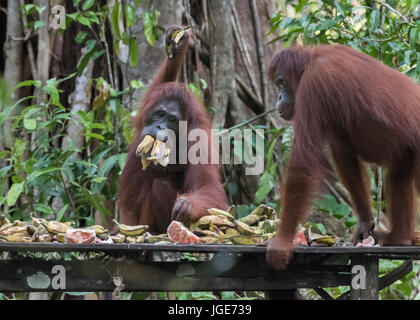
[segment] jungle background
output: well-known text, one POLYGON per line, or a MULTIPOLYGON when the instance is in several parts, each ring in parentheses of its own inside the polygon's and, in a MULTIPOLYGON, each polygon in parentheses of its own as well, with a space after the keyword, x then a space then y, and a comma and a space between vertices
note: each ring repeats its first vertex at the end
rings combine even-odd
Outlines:
MULTIPOLYGON (((213 121, 213 128, 229 128, 273 108, 277 94, 267 75, 268 65, 277 50, 296 44, 347 44, 420 81, 420 17, 418 0, 315 1, 233 0, 0 0, 0 142, 0 211, 13 220, 28 220, 33 217, 75 222, 77 226, 89 226, 97 223, 107 225, 113 217, 118 219, 118 180, 125 163, 128 147, 134 136, 131 121, 137 111, 141 97, 151 82, 165 55, 163 39, 165 28, 172 24, 190 25, 193 29, 193 49, 189 52, 181 79, 203 103, 213 121), (54 5, 64 5, 66 10, 66 26, 58 31, 50 26, 51 10, 54 5)), ((265 173, 261 176, 245 176, 243 165, 224 165, 223 182, 230 202, 238 206, 239 216, 263 202, 277 208, 281 218, 280 183, 285 172, 293 134, 292 126, 274 113, 242 128, 265 129, 265 173)), ((333 179, 325 181, 322 198, 316 201, 306 226, 323 234, 332 234, 348 240, 356 221, 347 193, 339 182, 333 179)), ((120 299, 263 299, 263 293, 252 292, 196 293, 120 293, 120 299)), ((420 299, 420 280, 419 265, 415 264, 413 271, 402 280, 381 292, 381 299, 420 299)), ((386 225, 382 168, 371 166, 369 170, 373 207, 379 225, 386 225)), ((401 263, 382 261, 380 271, 386 273, 401 263)), ((320 299, 313 290, 301 290, 306 299, 320 299)), ((0 295, 0 299, 26 299, 27 295, 0 295)), ((348 288, 335 288, 328 291, 336 298, 348 288)), ((73 296, 87 293, 68 293, 73 296)))

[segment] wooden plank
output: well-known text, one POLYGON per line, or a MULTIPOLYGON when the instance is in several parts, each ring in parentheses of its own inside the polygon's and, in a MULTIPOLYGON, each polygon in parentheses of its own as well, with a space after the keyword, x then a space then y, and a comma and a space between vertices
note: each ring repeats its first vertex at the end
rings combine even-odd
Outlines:
POLYGON ((48 261, 36 259, 17 259, 0 261, 0 292, 26 292, 33 291, 40 292, 83 291, 113 291, 115 286, 112 280, 115 276, 122 277, 125 291, 165 291, 169 292, 186 291, 232 291, 236 290, 257 291, 303 288, 334 287, 348 284, 350 280, 350 274, 341 268, 331 268, 324 272, 307 271, 303 268, 282 272, 274 272, 268 269, 265 263, 251 255, 232 257, 221 256, 214 260, 206 262, 157 263, 113 258, 102 260, 80 261, 48 261), (48 281, 53 279, 52 268, 58 265, 65 267, 66 288, 54 290, 51 285, 45 286, 48 281), (41 288, 37 283, 44 284, 41 288), (29 284, 36 283, 35 287, 29 284))
MULTIPOLYGON (((142 251, 188 252, 207 253, 221 252, 246 253, 253 253, 257 254, 265 253, 266 247, 256 246, 216 245, 167 245, 145 244, 93 244, 83 245, 52 243, 20 243, 0 242, 0 251, 21 252, 25 252, 29 251, 36 252, 101 252, 110 253, 129 252, 138 253, 142 251)), ((295 247, 294 254, 335 254, 354 255, 354 254, 398 257, 396 258, 412 256, 420 260, 420 246, 404 247, 377 247, 369 248, 336 246, 338 247, 295 247)))

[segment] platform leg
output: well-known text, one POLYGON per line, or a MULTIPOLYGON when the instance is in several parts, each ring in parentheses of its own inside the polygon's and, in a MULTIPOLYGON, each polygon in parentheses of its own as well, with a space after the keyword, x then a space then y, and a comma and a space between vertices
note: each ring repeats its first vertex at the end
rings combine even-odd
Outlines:
POLYGON ((351 258, 352 272, 352 280, 350 286, 350 300, 379 300, 379 259, 375 257, 365 256, 355 256, 351 258))

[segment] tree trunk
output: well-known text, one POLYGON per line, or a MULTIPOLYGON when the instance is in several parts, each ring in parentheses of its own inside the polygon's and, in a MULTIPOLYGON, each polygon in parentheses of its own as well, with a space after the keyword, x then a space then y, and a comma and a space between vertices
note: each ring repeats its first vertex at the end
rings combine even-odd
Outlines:
MULTIPOLYGON (((124 87, 128 87, 131 80, 141 80, 146 86, 150 85, 160 66, 165 56, 165 45, 163 37, 152 46, 147 42, 144 32, 144 24, 140 21, 127 30, 131 35, 136 38, 139 48, 139 62, 136 67, 132 67, 127 63, 122 66, 122 70, 124 75, 124 87)), ((176 24, 180 25, 182 16, 183 6, 182 1, 178 0, 166 0, 164 1, 153 1, 151 9, 160 11, 161 14, 158 21, 159 25, 165 28, 170 25, 176 24)), ((123 101, 134 110, 142 96, 144 91, 137 90, 129 101, 123 101)), ((143 14, 149 10, 148 6, 150 1, 144 1, 137 7, 136 14, 139 19, 142 19, 143 14)), ((134 6, 134 0, 127 1, 134 6)))
MULTIPOLYGON (((15 0, 9 0, 7 8, 7 25, 5 49, 5 67, 4 78, 11 91, 21 80, 23 60, 22 58, 23 50, 23 43, 22 39, 23 35, 19 2, 15 0)), ((6 121, 2 129, 1 136, 3 137, 0 141, 0 150, 11 147, 13 143, 13 137, 11 134, 11 121, 6 121)), ((12 100, 16 101, 19 97, 19 93, 18 91, 11 94, 12 100)))
MULTIPOLYGON (((37 80, 41 80, 44 86, 49 76, 50 56, 51 58, 50 49, 50 39, 48 30, 49 22, 49 0, 40 0, 39 7, 45 7, 45 9, 40 15, 40 21, 44 21, 45 26, 39 29, 38 34, 37 66, 38 78, 37 80)), ((41 97, 38 92, 38 104, 41 100, 41 97)))

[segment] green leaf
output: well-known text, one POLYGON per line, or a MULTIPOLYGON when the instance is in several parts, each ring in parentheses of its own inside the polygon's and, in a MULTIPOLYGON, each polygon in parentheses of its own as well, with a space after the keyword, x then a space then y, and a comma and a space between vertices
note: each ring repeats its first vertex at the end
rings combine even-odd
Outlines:
POLYGON ((42 82, 38 80, 38 81, 31 80, 27 80, 22 82, 21 82, 17 84, 13 91, 15 91, 22 87, 30 86, 34 86, 38 88, 40 88, 42 84, 42 82))
POLYGON ((155 42, 157 39, 155 32, 155 28, 158 24, 157 20, 157 16, 159 16, 158 11, 156 11, 156 18, 152 11, 148 11, 143 14, 144 33, 146 38, 146 39, 151 46, 154 46, 155 42))
POLYGON ((98 45, 96 45, 91 48, 90 48, 81 61, 78 67, 77 76, 79 76, 83 74, 83 72, 87 65, 90 59, 94 56, 95 52, 97 52, 102 48, 98 45))
POLYGON ((122 14, 121 9, 121 5, 118 1, 114 6, 112 10, 111 17, 111 26, 116 37, 116 40, 120 40, 121 38, 121 34, 119 24, 120 20, 121 22, 122 14))
POLYGON ((326 235, 327 232, 325 226, 321 223, 317 223, 319 224, 316 224, 317 229, 320 231, 322 235, 326 235))
POLYGON ((380 22, 380 11, 378 10, 373 10, 370 17, 369 25, 368 29, 371 33, 376 30, 379 26, 380 22))
POLYGON ((134 89, 143 89, 145 87, 143 83, 141 82, 143 81, 137 80, 131 80, 130 82, 130 86, 134 89))
POLYGON ((23 122, 25 129, 30 130, 35 130, 37 125, 37 121, 34 119, 29 119, 25 118, 23 121, 23 122))
POLYGON ((97 177, 93 179, 90 181, 100 184, 107 180, 107 178, 105 177, 97 177))
POLYGON ((201 102, 203 101, 203 97, 202 94, 201 89, 198 85, 194 83, 190 83, 189 86, 189 88, 194 94, 201 102))
POLYGON ((131 67, 136 67, 138 63, 139 55, 139 48, 135 38, 130 38, 129 45, 129 62, 131 67))
POLYGON ((60 107, 65 108, 61 105, 60 101, 59 90, 58 92, 57 85, 57 80, 54 78, 46 81, 46 85, 43 87, 43 91, 50 95, 52 104, 60 107))
POLYGON ((117 158, 120 169, 123 170, 125 166, 128 154, 127 153, 124 153, 117 155, 117 158))
POLYGON ((87 35, 87 33, 83 31, 80 31, 77 35, 75 39, 76 42, 78 43, 82 43, 86 37, 87 35))
POLYGON ((91 138, 97 139, 101 141, 104 141, 105 139, 106 138, 102 135, 94 133, 89 132, 84 135, 88 138, 88 140, 91 138))
POLYGON ((134 25, 136 18, 136 11, 134 7, 132 5, 128 4, 127 4, 125 8, 126 18, 126 23, 127 27, 130 27, 134 25))
POLYGON ((41 176, 52 172, 59 171, 61 170, 61 168, 53 167, 48 167, 50 168, 46 168, 34 171, 28 178, 29 181, 33 180, 41 176))
POLYGON ((83 10, 87 10, 91 8, 95 3, 95 0, 87 0, 83 3, 82 8, 83 10))
POLYGON ((58 212, 56 219, 56 221, 61 222, 63 218, 65 213, 67 210, 69 206, 67 203, 66 205, 64 205, 62 209, 58 212))
POLYGON ((21 183, 14 183, 10 189, 7 195, 7 203, 9 207, 11 207, 15 205, 19 197, 23 190, 24 186, 24 182, 19 182, 21 183))
POLYGON ((76 19, 77 21, 83 25, 90 27, 91 27, 91 20, 87 17, 83 15, 78 15, 76 19))
POLYGON ((35 21, 34 24, 34 31, 36 32, 46 25, 47 24, 43 21, 35 21))
POLYGON ((264 202, 265 198, 269 193, 274 188, 277 174, 276 173, 277 166, 273 165, 268 171, 266 171, 260 180, 256 194, 255 199, 256 203, 259 204, 264 202))
POLYGON ((52 209, 49 207, 43 204, 37 204, 35 207, 35 211, 44 213, 49 215, 54 213, 53 209, 52 209))

